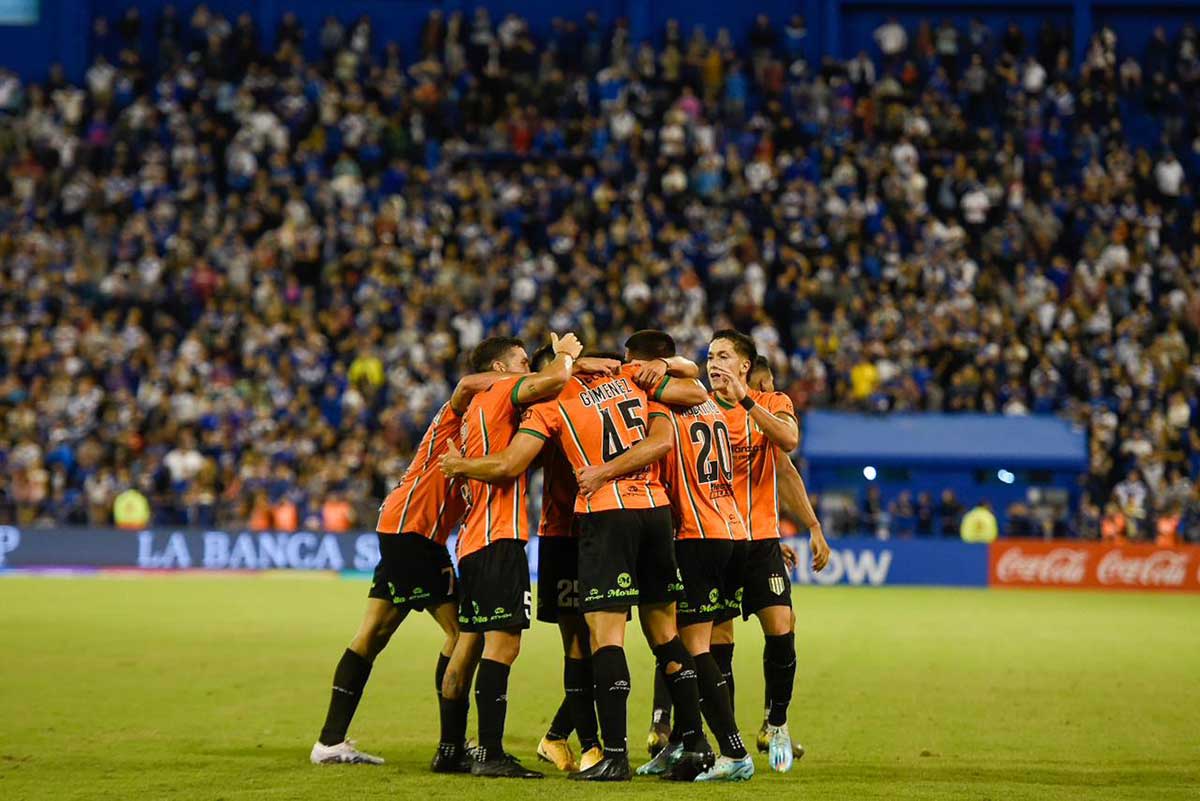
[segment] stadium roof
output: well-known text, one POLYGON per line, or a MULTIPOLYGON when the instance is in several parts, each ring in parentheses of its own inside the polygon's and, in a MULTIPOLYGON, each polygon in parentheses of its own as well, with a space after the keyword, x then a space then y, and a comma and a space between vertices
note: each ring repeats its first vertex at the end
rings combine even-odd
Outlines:
POLYGON ((828 412, 809 412, 805 418, 803 453, 810 465, 855 464, 963 467, 967 466, 1082 470, 1087 468, 1087 446, 1085 432, 1054 416, 1009 417, 979 414, 895 414, 884 416, 828 412))

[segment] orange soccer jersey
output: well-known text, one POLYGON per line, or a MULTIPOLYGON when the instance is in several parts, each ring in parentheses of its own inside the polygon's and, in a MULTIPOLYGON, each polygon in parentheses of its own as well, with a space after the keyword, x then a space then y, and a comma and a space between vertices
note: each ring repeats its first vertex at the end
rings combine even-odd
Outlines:
MULTIPOLYGON (((466 517, 458 541, 458 554, 460 558, 471 554, 500 539, 528 539, 528 525, 526 505, 527 477, 524 473, 510 482, 495 485, 469 479, 463 484, 467 507, 466 517)), ((488 389, 475 395, 464 415, 461 429, 464 454, 467 458, 475 458, 502 451, 509 445, 520 418, 520 408, 516 399, 517 391, 525 375, 501 378, 488 389)))
POLYGON ((665 459, 663 471, 677 522, 676 539, 715 539, 746 540, 748 535, 734 498, 733 479, 733 457, 729 430, 719 407, 710 400, 698 406, 669 411, 674 428, 674 446, 665 459))
POLYGON ((380 534, 417 533, 443 545, 462 517, 465 507, 458 481, 449 479, 439 469, 439 458, 446 453, 449 442, 457 440, 462 420, 446 402, 436 413, 415 452, 413 458, 397 486, 389 493, 381 507, 376 529, 380 534))
MULTIPOLYGON (((648 425, 648 402, 646 393, 633 382, 638 368, 626 365, 617 376, 583 375, 571 377, 557 399, 533 405, 521 421, 520 430, 544 440, 555 438, 574 469, 610 461, 645 437, 648 425)), ((577 514, 626 508, 642 509, 666 506, 668 501, 662 484, 659 465, 653 464, 637 472, 612 481, 590 496, 577 495, 574 507, 577 514)))
MULTIPOLYGON (((727 406, 714 396, 714 400, 723 408, 730 435, 734 458, 733 473, 733 484, 735 499, 751 540, 779 538, 779 517, 778 494, 773 445, 740 405, 727 406)), ((772 414, 783 413, 794 416, 794 407, 789 397, 781 392, 767 393, 750 389, 749 397, 772 414)))
POLYGON ((573 468, 560 447, 555 443, 547 443, 541 454, 543 477, 542 508, 538 531, 539 537, 573 537, 574 509, 575 500, 578 490, 573 468))

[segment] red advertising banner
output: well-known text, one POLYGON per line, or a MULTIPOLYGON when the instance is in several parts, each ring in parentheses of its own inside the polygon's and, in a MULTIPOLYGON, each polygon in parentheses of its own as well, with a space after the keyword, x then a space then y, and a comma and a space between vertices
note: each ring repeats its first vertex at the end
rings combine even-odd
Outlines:
POLYGON ((992 542, 989 553, 989 585, 993 587, 1037 587, 1200 592, 1200 546, 1187 546, 1164 549, 1151 545, 1115 545, 1061 541, 1009 540, 992 542))

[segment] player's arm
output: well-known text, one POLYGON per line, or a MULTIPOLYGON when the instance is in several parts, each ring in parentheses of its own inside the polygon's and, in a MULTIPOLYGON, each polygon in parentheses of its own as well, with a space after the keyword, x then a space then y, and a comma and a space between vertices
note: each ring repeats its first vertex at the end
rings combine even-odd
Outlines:
POLYGON ((823 569, 829 560, 830 550, 824 536, 820 522, 813 508, 801 475, 787 454, 775 447, 774 454, 776 466, 777 484, 783 509, 809 530, 813 569, 818 572, 823 569))
POLYGON ((451 408, 461 417, 466 411, 472 398, 477 394, 486 390, 499 379, 505 377, 506 373, 488 372, 470 374, 461 378, 455 388, 450 401, 451 408))
POLYGON ((515 386, 512 393, 513 406, 521 406, 530 404, 558 395, 572 375, 575 360, 583 348, 574 334, 569 333, 560 339, 552 333, 552 347, 557 356, 538 372, 524 377, 515 386))
POLYGON ((622 367, 622 363, 614 359, 599 357, 580 357, 574 363, 574 374, 595 374, 616 375, 622 367))
POLYGON ((663 413, 651 413, 647 436, 616 458, 603 464, 586 466, 578 471, 576 476, 581 492, 588 496, 607 483, 622 476, 635 472, 663 458, 670 450, 673 444, 674 431, 670 419, 663 413))
POLYGON ((652 393, 653 399, 671 406, 690 407, 702 404, 708 400, 708 393, 697 379, 675 379, 668 375, 663 378, 660 384, 652 393))
POLYGON ((749 389, 741 378, 726 371, 712 371, 721 380, 721 390, 734 402, 748 409, 750 416, 768 439, 786 453, 793 451, 799 445, 799 435, 798 424, 794 416, 784 412, 773 413, 747 397, 749 389))
POLYGON ((497 453, 470 459, 464 458, 453 443, 449 444, 447 453, 440 458, 440 466, 443 473, 450 478, 466 478, 491 483, 502 483, 513 479, 525 472, 542 449, 545 440, 530 432, 518 431, 507 448, 497 453))
POLYGON ((668 377, 680 379, 699 379, 701 370, 697 364, 682 356, 661 357, 638 363, 639 368, 634 382, 648 392, 653 392, 668 377))

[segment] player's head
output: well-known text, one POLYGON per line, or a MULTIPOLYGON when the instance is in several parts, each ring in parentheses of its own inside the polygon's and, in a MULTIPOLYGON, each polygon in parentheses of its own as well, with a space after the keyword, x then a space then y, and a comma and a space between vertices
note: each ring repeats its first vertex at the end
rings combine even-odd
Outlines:
POLYGON ((530 360, 526 352, 524 342, 518 338, 510 337, 490 337, 481 342, 472 352, 470 362, 472 372, 485 372, 490 371, 520 373, 527 373, 530 369, 530 360))
POLYGON ((766 392, 775 392, 773 372, 766 356, 758 355, 750 371, 747 383, 750 389, 766 392))
POLYGON ((556 357, 552 345, 546 344, 536 350, 530 358, 530 367, 531 371, 536 372, 540 371, 556 357))
POLYGON ((669 358, 676 355, 676 346, 672 337, 663 330, 644 329, 634 333, 625 341, 626 361, 644 361, 662 358, 669 358))
POLYGON ((715 332, 710 343, 707 362, 710 380, 712 380, 712 371, 716 369, 730 373, 745 380, 758 356, 756 346, 751 338, 733 329, 724 329, 715 332))

